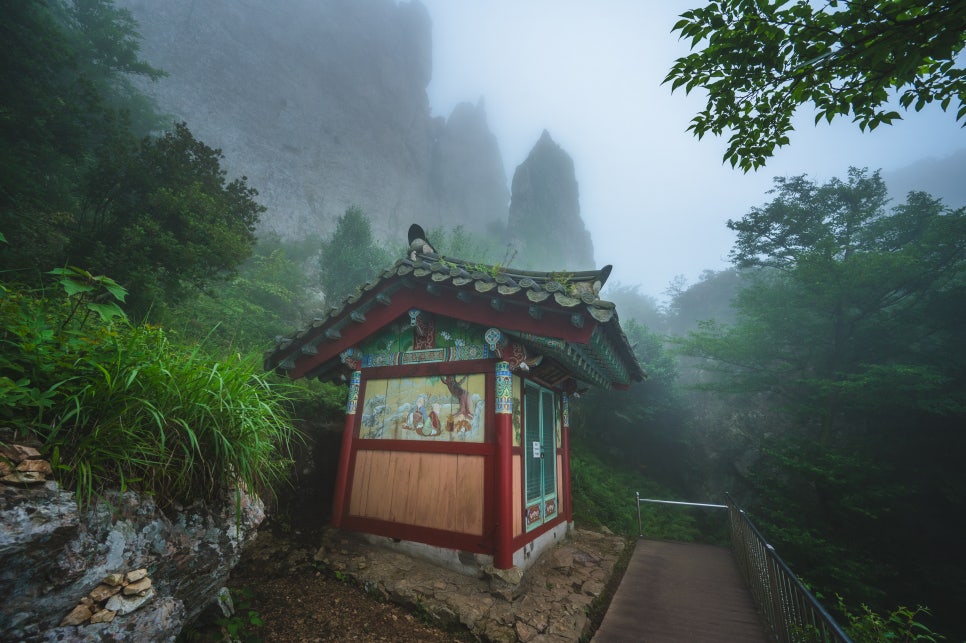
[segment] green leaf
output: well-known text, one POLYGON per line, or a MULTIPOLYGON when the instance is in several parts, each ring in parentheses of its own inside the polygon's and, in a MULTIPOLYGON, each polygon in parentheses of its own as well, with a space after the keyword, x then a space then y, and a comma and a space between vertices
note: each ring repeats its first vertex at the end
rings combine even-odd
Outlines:
POLYGON ((124 320, 128 319, 123 310, 114 302, 102 303, 97 303, 91 302, 86 305, 88 310, 94 312, 105 322, 109 322, 116 318, 124 320))

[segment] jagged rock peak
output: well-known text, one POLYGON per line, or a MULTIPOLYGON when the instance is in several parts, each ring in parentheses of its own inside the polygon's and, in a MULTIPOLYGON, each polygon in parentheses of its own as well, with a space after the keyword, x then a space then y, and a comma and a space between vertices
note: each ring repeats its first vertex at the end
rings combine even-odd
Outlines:
POLYGON ((520 250, 517 263, 522 267, 532 268, 561 267, 572 270, 586 270, 594 267, 593 245, 591 237, 580 215, 578 187, 572 159, 552 138, 545 129, 525 161, 517 167, 513 177, 508 225, 510 233, 517 241, 520 250))
POLYGON ((431 186, 442 202, 447 205, 455 216, 448 224, 462 223, 471 229, 484 230, 496 224, 501 228, 505 227, 509 194, 506 184, 506 176, 497 140, 489 128, 483 98, 476 105, 466 102, 457 104, 445 124, 440 127, 435 142, 431 186))

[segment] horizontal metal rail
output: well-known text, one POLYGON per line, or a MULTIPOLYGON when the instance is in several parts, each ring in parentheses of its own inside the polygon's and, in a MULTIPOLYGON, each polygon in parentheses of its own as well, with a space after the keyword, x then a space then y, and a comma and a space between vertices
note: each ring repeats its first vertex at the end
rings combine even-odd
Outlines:
POLYGON ((765 622, 780 643, 852 643, 850 638, 779 556, 744 512, 733 501, 730 495, 726 494, 727 505, 641 498, 638 491, 636 495, 639 526, 639 534, 643 537, 640 506, 642 502, 664 504, 728 509, 732 548, 739 569, 765 622))

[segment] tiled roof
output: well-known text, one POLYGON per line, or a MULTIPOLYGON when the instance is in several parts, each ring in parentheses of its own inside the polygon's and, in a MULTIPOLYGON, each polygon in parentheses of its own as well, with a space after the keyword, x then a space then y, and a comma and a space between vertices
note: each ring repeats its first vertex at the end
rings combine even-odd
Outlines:
POLYGON ((532 333, 517 333, 514 328, 503 328, 509 333, 530 344, 536 344, 565 364, 582 360, 591 364, 600 375, 611 383, 625 384, 645 377, 619 324, 614 304, 599 298, 600 290, 610 274, 611 265, 599 270, 576 272, 532 272, 485 265, 429 253, 412 255, 399 261, 359 288, 354 293, 323 312, 306 327, 290 335, 276 338, 276 346, 265 355, 265 368, 287 370, 302 354, 313 354, 307 345, 321 338, 337 339, 342 328, 363 319, 371 308, 386 304, 395 291, 421 286, 432 295, 449 295, 466 302, 476 299, 486 299, 493 311, 493 327, 500 327, 500 311, 515 307, 525 310, 535 319, 540 319, 544 312, 566 313, 574 327, 582 328, 586 320, 585 311, 597 325, 590 342, 583 346, 532 333))

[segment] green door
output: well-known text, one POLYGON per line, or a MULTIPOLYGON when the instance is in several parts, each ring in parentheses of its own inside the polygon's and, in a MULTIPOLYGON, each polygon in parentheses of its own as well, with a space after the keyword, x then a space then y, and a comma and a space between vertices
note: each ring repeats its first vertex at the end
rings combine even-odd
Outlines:
POLYGON ((523 440, 525 471, 525 513, 524 517, 525 529, 529 531, 556 517, 558 512, 556 473, 556 407, 553 392, 530 382, 526 382, 524 396, 524 417, 523 440))

